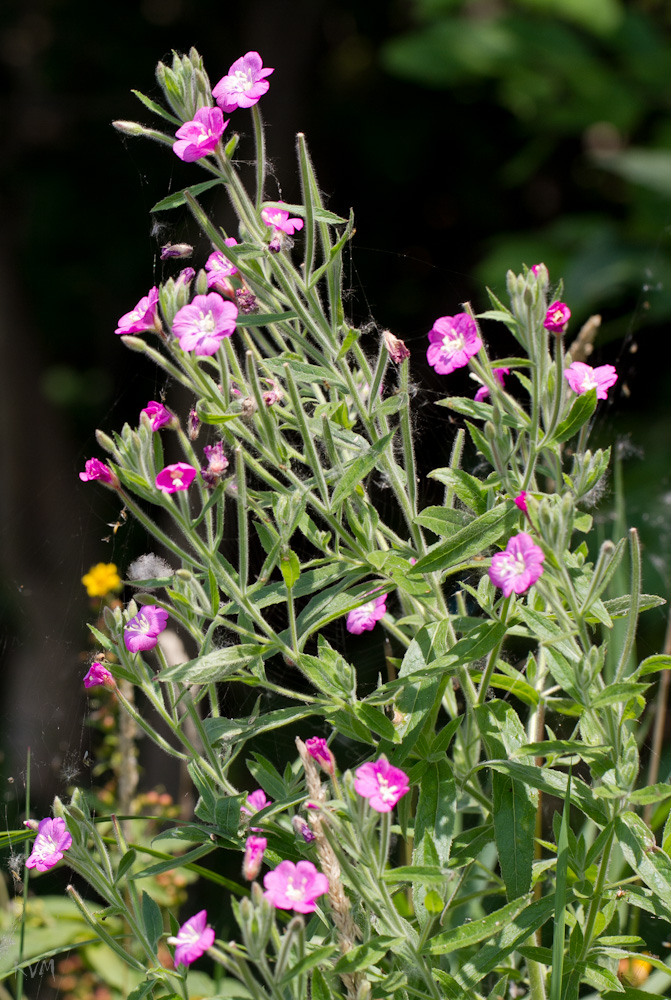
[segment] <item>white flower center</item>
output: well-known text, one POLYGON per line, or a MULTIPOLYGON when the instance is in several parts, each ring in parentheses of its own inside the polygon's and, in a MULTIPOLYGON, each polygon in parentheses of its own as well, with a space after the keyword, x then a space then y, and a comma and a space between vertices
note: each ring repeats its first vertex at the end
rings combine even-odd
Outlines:
POLYGON ((598 383, 593 373, 587 373, 583 376, 582 385, 583 391, 587 391, 591 389, 595 389, 598 388, 598 383))
POLYGON ((442 353, 451 356, 464 348, 464 338, 462 334, 454 333, 448 333, 444 335, 442 343, 442 353))
POLYGON ((302 878, 300 887, 296 887, 294 884, 294 877, 289 877, 285 891, 285 895, 290 899, 294 901, 303 900, 305 896, 306 879, 302 878))
POLYGON ((128 625, 129 630, 144 634, 150 633, 151 628, 151 624, 145 616, 141 616, 134 622, 128 625))
POLYGON ((250 90, 254 84, 254 82, 250 71, 239 70, 234 74, 237 90, 245 92, 250 90))
POLYGON ((398 790, 396 785, 390 785, 387 780, 379 774, 377 776, 379 788, 379 794, 383 801, 386 802, 394 801, 398 790))
POLYGON ((205 314, 202 313, 199 321, 199 330, 201 334, 211 334, 215 329, 216 324, 213 315, 211 311, 209 311, 205 314))

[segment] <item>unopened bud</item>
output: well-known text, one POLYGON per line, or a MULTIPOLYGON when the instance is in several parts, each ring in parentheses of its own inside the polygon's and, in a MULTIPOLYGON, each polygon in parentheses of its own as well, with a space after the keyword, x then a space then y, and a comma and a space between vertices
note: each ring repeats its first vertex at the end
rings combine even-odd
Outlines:
POLYGON ((113 127, 124 134, 134 136, 143 135, 146 131, 145 127, 140 124, 140 123, 122 120, 117 120, 112 122, 113 127))
POLYGON ((175 258, 180 259, 192 257, 194 247, 186 243, 178 243, 176 244, 168 243, 161 248, 160 260, 165 260, 175 258))
POLYGON ((324 738, 316 737, 311 737, 305 741, 306 748, 311 757, 315 760, 326 773, 333 776, 335 769, 335 759, 324 738))
POLYGON ((258 877, 267 843, 267 839, 263 837, 258 837, 254 835, 247 836, 245 847, 245 853, 243 861, 243 875, 246 880, 251 881, 258 877))
POLYGON ((199 434, 201 421, 195 409, 192 408, 189 412, 188 419, 188 436, 191 441, 195 441, 199 434))
POLYGON ((109 453, 114 455, 118 452, 113 441, 106 433, 99 429, 97 429, 95 433, 96 439, 101 448, 102 448, 109 453))
POLYGON ((124 335, 120 337, 123 344, 130 349, 136 352, 143 353, 147 348, 146 342, 143 339, 129 335, 124 335))
POLYGON ((204 295, 208 293, 207 274, 205 270, 202 269, 198 271, 195 282, 195 290, 197 295, 204 295))
POLYGON ((309 843, 315 840, 315 835, 307 823, 299 816, 295 815, 292 819, 292 825, 294 830, 297 835, 302 837, 305 843, 309 843))

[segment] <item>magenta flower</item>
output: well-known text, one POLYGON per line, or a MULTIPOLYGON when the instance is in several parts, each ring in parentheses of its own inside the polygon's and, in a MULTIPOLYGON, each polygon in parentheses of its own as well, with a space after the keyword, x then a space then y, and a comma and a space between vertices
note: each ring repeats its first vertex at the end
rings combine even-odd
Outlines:
POLYGON ((243 863, 243 877, 247 880, 251 881, 258 876, 261 866, 264 853, 267 846, 267 838, 252 835, 247 837, 245 845, 245 853, 243 863))
POLYGON ((171 413, 162 403, 155 401, 151 401, 140 411, 145 414, 149 420, 152 431, 157 431, 171 421, 172 417, 171 413))
POLYGON ((303 228, 304 223, 302 219, 296 217, 290 218, 288 211, 276 208, 266 207, 261 210, 261 217, 266 226, 274 228, 276 232, 282 232, 290 236, 303 228))
POLYGON ((312 758, 317 761, 324 771, 333 776, 335 769, 335 759, 328 746, 327 742, 324 738, 312 737, 307 739, 305 745, 312 758))
POLYGON ((160 329, 160 321, 158 315, 158 305, 159 293, 158 288, 155 286, 150 289, 149 294, 140 300, 132 311, 123 315, 118 322, 118 327, 114 332, 118 335, 130 335, 147 331, 160 329))
POLYGON ((119 487, 119 482, 116 476, 109 467, 96 458, 93 458, 86 461, 85 466, 85 471, 79 473, 79 479, 85 482, 97 480, 116 489, 119 487))
POLYGON ((173 144, 173 152, 182 160, 186 162, 192 162, 214 152, 228 123, 223 121, 223 115, 220 108, 203 107, 196 112, 193 120, 187 122, 180 127, 175 134, 178 141, 173 144))
POLYGON ((127 623, 124 629, 124 640, 126 648, 133 653, 150 650, 156 646, 159 634, 167 628, 168 612, 161 608, 153 605, 146 605, 127 623))
POLYGON ((247 795, 246 805, 241 806, 241 814, 249 817, 261 810, 266 806, 271 804, 272 800, 268 799, 263 789, 258 789, 247 795))
POLYGON ((190 283, 194 278, 196 273, 193 267, 189 266, 182 269, 175 280, 175 285, 185 285, 190 283))
POLYGON ((180 462, 166 466, 156 477, 155 484, 158 489, 167 494, 171 494, 181 490, 186 490, 192 483, 198 471, 189 464, 180 462))
POLYGON ((239 108, 250 108, 269 90, 269 84, 266 78, 275 71, 271 68, 263 68, 262 60, 258 52, 250 51, 232 64, 227 75, 222 78, 213 89, 212 93, 220 108, 227 114, 239 108))
POLYGON ((365 763, 356 770, 354 786, 357 793, 368 800, 371 807, 378 812, 390 812, 403 795, 409 791, 409 780, 407 775, 400 769, 389 764, 387 758, 383 755, 375 762, 365 763))
POLYGON ((292 861, 285 860, 264 876, 265 897, 275 908, 294 910, 299 913, 310 913, 315 911, 317 898, 329 891, 329 883, 327 877, 316 869, 315 865, 308 861, 300 861, 295 865, 292 861))
POLYGON ((582 394, 592 389, 596 389, 597 399, 606 399, 608 394, 607 390, 617 382, 618 378, 615 367, 611 365, 605 365, 594 368, 582 362, 573 362, 564 374, 572 390, 578 394, 582 394))
POLYGON ((453 317, 447 316, 438 318, 428 336, 430 343, 427 353, 428 363, 440 374, 448 374, 468 363, 468 359, 479 351, 482 345, 475 322, 471 316, 466 313, 459 313, 453 317))
POLYGON ((494 586, 501 588, 505 598, 513 593, 520 594, 524 593, 536 582, 543 572, 542 564, 545 557, 541 548, 534 543, 530 535, 524 532, 520 532, 508 541, 505 551, 494 555, 489 571, 489 577, 494 586))
POLYGON ((26 862, 26 868, 35 868, 41 873, 53 867, 63 858, 63 852, 69 849, 72 843, 72 838, 66 827, 65 820, 61 818, 45 818, 40 821, 37 834, 34 841, 32 851, 26 862))
POLYGON ((114 686, 114 680, 112 675, 108 668, 100 661, 96 659, 90 667, 89 670, 83 679, 84 685, 87 689, 92 687, 101 685, 110 686, 114 686))
POLYGON ((541 274, 544 269, 547 273, 547 268, 545 264, 541 262, 541 263, 533 265, 530 270, 537 278, 541 274))
POLYGON ((517 507, 525 514, 528 512, 527 501, 526 502, 527 492, 522 490, 519 495, 514 498, 514 502, 517 507))
POLYGON ((369 631, 373 629, 377 621, 381 619, 386 612, 386 603, 387 595, 384 594, 349 612, 346 621, 346 630, 352 634, 360 635, 365 631, 369 631))
POLYGON ((284 397, 283 390, 277 381, 273 379, 266 379, 267 384, 270 386, 269 390, 263 392, 262 397, 266 406, 272 406, 281 401, 284 397))
POLYGON ((214 930, 207 926, 207 912, 203 909, 184 923, 180 928, 176 937, 169 937, 166 942, 175 946, 174 961, 176 965, 188 965, 200 958, 213 943, 215 938, 214 930))
MULTIPOLYGON (((510 373, 508 368, 495 368, 492 369, 494 376, 503 389, 505 382, 504 376, 510 373)), ((489 395, 490 390, 486 385, 482 385, 477 391, 475 395, 475 401, 481 401, 487 398, 489 395)))
POLYGON ((544 326, 547 330, 556 334, 564 334, 571 316, 571 312, 568 306, 562 302, 557 301, 549 305, 544 322, 544 326))
MULTIPOLYGON (((237 273, 239 269, 220 251, 214 251, 208 258, 205 264, 205 270, 208 272, 207 277, 207 287, 217 287, 219 283, 237 273)), ((226 238, 225 244, 230 247, 237 246, 237 241, 233 238, 226 238)), ((225 281, 224 285, 227 289, 230 285, 230 282, 225 281)))
POLYGON ((213 292, 206 295, 196 295, 191 304, 182 307, 177 313, 173 322, 173 332, 179 340, 181 349, 185 351, 193 350, 196 355, 215 355, 222 340, 232 334, 235 330, 238 309, 232 302, 224 301, 220 295, 213 292))

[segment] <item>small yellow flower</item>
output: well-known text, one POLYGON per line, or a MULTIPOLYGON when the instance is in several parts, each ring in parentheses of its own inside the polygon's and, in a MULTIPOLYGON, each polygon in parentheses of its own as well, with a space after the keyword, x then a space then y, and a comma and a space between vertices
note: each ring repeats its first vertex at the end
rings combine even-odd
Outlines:
POLYGON ((116 565, 112 563, 107 564, 103 563, 99 563, 89 569, 89 572, 82 577, 82 582, 86 588, 88 596, 93 597, 105 597, 108 593, 119 590, 122 584, 116 565))
POLYGON ((640 958, 629 958, 620 960, 618 972, 618 977, 623 981, 629 985, 636 988, 643 984, 652 970, 652 964, 644 959, 645 953, 642 954, 640 958))

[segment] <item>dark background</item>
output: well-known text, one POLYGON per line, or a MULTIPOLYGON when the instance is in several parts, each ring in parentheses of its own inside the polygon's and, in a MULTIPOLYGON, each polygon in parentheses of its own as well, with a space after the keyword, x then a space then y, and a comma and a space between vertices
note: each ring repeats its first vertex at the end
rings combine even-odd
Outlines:
MULTIPOLYGON (((410 346, 420 430, 434 465, 437 445, 447 456, 453 431, 445 412, 431 405, 446 386, 424 363, 426 334, 436 316, 455 313, 465 299, 484 309, 486 283, 503 295, 505 270, 544 260, 555 283, 563 274, 575 332, 593 311, 605 317, 593 363, 617 363, 621 382, 597 418, 596 439, 619 442, 627 488, 627 520, 643 530, 647 589, 669 596, 671 539, 669 320, 671 316, 671 20, 667 0, 339 0, 254 0, 236 5, 204 0, 156 0, 93 4, 88 0, 5 0, 0 10, 1 177, 0 200, 0 435, 0 509, 2 652, 0 724, 5 802, 20 802, 26 746, 33 746, 35 789, 46 808, 66 755, 85 752, 83 677, 91 612, 80 578, 93 562, 117 560, 122 570, 143 545, 125 528, 103 543, 120 511, 111 494, 77 479, 86 458, 99 454, 93 431, 129 423, 162 386, 149 365, 125 350, 113 333, 117 321, 153 284, 175 270, 158 262, 157 247, 189 236, 189 221, 181 209, 152 218, 147 211, 158 199, 203 176, 158 145, 119 136, 109 125, 116 117, 157 124, 130 92, 133 87, 161 100, 152 73, 157 60, 196 45, 214 84, 245 51, 255 48, 275 71, 262 104, 276 185, 268 193, 297 198, 294 133, 305 131, 330 208, 344 215, 353 205, 358 225, 346 266, 352 320, 390 328, 410 346)), ((660 649, 666 618, 664 609, 647 614, 640 655, 660 649)), ((613 534, 611 488, 599 512, 601 534, 613 534)), ((249 118, 237 111, 234 128, 252 131, 249 118)), ((251 156, 249 136, 240 154, 251 156)))

